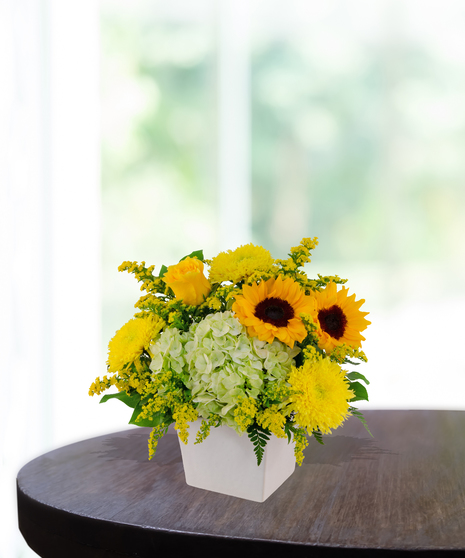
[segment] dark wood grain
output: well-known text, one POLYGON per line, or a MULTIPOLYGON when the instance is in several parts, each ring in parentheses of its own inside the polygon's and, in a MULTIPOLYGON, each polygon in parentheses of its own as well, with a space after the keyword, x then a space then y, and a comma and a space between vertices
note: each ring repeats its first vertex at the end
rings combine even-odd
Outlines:
POLYGON ((465 554, 465 413, 458 411, 383 411, 364 412, 375 438, 370 438, 359 421, 352 417, 321 445, 311 440, 302 466, 264 503, 257 503, 193 488, 185 484, 178 440, 173 430, 160 441, 156 456, 150 463, 147 459, 147 440, 150 429, 137 428, 83 441, 45 454, 23 467, 18 476, 18 504, 20 529, 29 545, 42 557, 51 558, 186 556, 236 557, 373 556, 435 556, 465 554))

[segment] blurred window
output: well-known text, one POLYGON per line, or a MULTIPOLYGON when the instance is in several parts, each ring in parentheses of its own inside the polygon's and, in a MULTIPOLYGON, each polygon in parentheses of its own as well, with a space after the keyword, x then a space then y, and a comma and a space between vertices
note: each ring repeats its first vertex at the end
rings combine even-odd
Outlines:
POLYGON ((318 236, 320 241, 308 274, 327 273, 349 278, 349 290, 365 300, 374 325, 367 332, 366 349, 379 380, 372 388, 371 406, 463 406, 458 389, 431 390, 437 368, 449 369, 448 379, 465 387, 452 352, 441 349, 459 344, 461 312, 465 310, 464 242, 465 232, 465 103, 465 7, 462 2, 379 0, 331 0, 322 4, 305 0, 280 0, 163 2, 107 2, 102 3, 103 147, 105 341, 130 317, 137 292, 132 278, 114 280, 117 266, 125 259, 143 260, 157 265, 173 263, 193 249, 204 248, 206 255, 250 241, 266 246, 275 257, 282 257, 305 236, 318 236), (431 338, 440 349, 431 351, 431 338))

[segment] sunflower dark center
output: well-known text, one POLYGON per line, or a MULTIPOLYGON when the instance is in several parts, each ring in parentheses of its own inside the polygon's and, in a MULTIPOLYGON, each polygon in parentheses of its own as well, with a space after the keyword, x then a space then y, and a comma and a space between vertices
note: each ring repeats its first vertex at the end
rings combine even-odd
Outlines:
POLYGON ((256 305, 254 312, 255 317, 256 317, 264 322, 270 323, 278 327, 286 327, 288 323, 294 316, 294 308, 285 300, 274 297, 270 297, 263 300, 256 305))
POLYGON ((318 318, 321 328, 332 337, 339 340, 344 334, 347 323, 347 319, 342 309, 338 305, 334 305, 329 308, 321 309, 318 314, 318 318))

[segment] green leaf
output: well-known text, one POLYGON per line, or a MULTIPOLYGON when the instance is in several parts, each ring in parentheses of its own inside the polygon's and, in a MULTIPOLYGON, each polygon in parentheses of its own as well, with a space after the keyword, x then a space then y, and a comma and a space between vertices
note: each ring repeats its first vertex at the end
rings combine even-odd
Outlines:
POLYGON ((346 374, 346 377, 352 380, 360 379, 363 380, 368 386, 370 383, 366 378, 365 376, 358 372, 354 372, 356 371, 346 374))
POLYGON ((135 409, 128 424, 144 427, 149 427, 160 426, 162 423, 167 424, 167 421, 169 424, 173 421, 164 416, 161 412, 156 413, 151 419, 145 418, 140 419, 142 420, 136 421, 136 420, 139 415, 142 411, 142 404, 139 404, 135 409))
POLYGON ((183 257, 180 261, 182 261, 189 257, 192 258, 196 258, 202 261, 204 260, 203 250, 197 250, 188 255, 183 257))
POLYGON ((360 420, 367 431, 370 435, 370 436, 374 437, 370 430, 369 429, 365 418, 362 413, 355 408, 353 407, 349 407, 349 412, 360 420))
POLYGON ((160 278, 161 278, 165 275, 168 270, 168 268, 164 265, 162 265, 160 270, 159 277, 160 278))
POLYGON ((287 435, 288 441, 288 443, 291 443, 292 439, 292 433, 296 432, 295 431, 295 428, 291 422, 286 422, 284 426, 284 430, 286 435, 287 435))
POLYGON ((256 456, 258 466, 261 464, 263 457, 266 445, 270 437, 270 431, 263 429, 256 425, 252 425, 247 430, 248 436, 252 443, 254 447, 254 452, 256 456))
POLYGON ((354 397, 349 401, 353 402, 361 400, 365 400, 368 401, 368 394, 366 388, 361 383, 357 382, 351 382, 350 385, 350 389, 355 393, 354 397))
POLYGON ((103 396, 99 403, 104 403, 111 399, 117 399, 121 401, 131 408, 135 408, 138 404, 141 398, 140 394, 136 393, 129 395, 124 391, 113 394, 108 394, 103 396))

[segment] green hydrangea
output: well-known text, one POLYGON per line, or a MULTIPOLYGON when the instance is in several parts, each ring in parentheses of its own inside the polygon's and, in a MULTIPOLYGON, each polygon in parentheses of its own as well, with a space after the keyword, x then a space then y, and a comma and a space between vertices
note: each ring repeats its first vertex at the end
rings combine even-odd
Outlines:
POLYGON ((193 324, 187 333, 182 333, 174 328, 166 329, 151 347, 153 358, 150 368, 156 373, 169 368, 181 375, 186 386, 191 391, 192 399, 200 416, 207 419, 211 414, 219 415, 223 422, 237 430, 233 412, 239 399, 245 397, 257 398, 264 389, 267 382, 284 379, 294 364, 294 358, 299 352, 298 348, 292 349, 276 339, 272 344, 248 336, 245 328, 234 316, 232 312, 209 314, 199 324, 193 324))
POLYGON ((150 345, 150 350, 152 354, 152 358, 150 368, 153 372, 157 373, 170 370, 181 376, 186 365, 185 356, 185 351, 184 346, 187 340, 186 334, 173 327, 164 330, 160 335, 155 342, 150 345))

